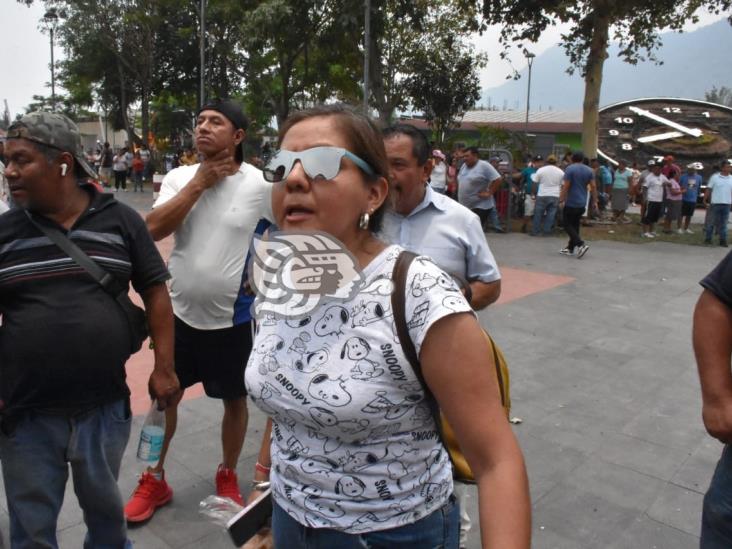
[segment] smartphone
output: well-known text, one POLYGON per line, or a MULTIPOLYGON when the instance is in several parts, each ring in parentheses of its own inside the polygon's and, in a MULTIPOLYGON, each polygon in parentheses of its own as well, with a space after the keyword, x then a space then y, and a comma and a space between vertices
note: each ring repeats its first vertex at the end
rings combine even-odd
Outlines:
POLYGON ((227 524, 227 529, 233 541, 237 547, 241 547, 259 531, 262 527, 266 526, 268 520, 272 514, 272 509, 271 488, 266 489, 260 496, 231 519, 227 524))

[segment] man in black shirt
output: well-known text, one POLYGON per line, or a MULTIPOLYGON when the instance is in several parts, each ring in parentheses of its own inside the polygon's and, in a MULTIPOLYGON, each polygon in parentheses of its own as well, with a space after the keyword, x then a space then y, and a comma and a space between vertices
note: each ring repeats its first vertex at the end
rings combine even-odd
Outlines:
POLYGON ((694 313, 693 340, 701 384, 703 401, 703 422, 710 435, 725 444, 723 452, 704 500, 702 518, 701 549, 732 548, 732 372, 730 365, 732 354, 732 254, 728 254, 725 259, 700 283, 705 289, 699 299, 694 313))
POLYGON ((56 523, 63 499, 69 466, 88 530, 85 547, 129 547, 117 476, 130 431, 129 391, 125 381, 125 363, 130 355, 131 331, 121 307, 86 271, 47 238, 33 222, 59 230, 126 288, 130 282, 144 300, 150 332, 155 342, 155 365, 149 381, 150 394, 163 408, 179 394, 179 384, 173 369, 173 315, 165 283, 169 275, 140 215, 107 194, 101 194, 83 180, 95 175, 84 159, 78 128, 65 115, 40 111, 26 115, 8 129, 6 177, 17 208, 0 218, 0 413, 0 455, 10 518, 12 547, 56 547, 56 523))

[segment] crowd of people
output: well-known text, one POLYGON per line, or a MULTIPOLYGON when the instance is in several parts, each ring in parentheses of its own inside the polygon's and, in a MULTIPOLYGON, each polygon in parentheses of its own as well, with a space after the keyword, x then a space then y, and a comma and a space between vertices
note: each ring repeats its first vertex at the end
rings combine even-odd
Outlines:
MULTIPOLYGON (((272 489, 272 535, 276 548, 464 547, 471 522, 478 522, 483 548, 529 548, 531 540, 531 505, 524 457, 503 408, 493 349, 475 314, 500 298, 501 274, 484 233, 504 231, 495 199, 506 179, 501 158, 481 159, 474 146, 446 154, 430 145, 420 131, 403 123, 380 130, 370 118, 342 104, 294 112, 281 126, 276 146, 263 157, 262 170, 245 161, 242 146, 249 124, 239 104, 225 98, 206 102, 196 116, 195 145, 164 178, 160 193, 146 219, 88 181, 97 176, 83 151, 77 125, 59 113, 29 112, 10 127, 2 159, 14 208, 0 217, 0 452, 13 547, 57 547, 56 529, 69 467, 88 531, 85 547, 128 547, 127 524, 148 520, 174 497, 164 468, 178 424, 177 407, 186 388, 201 382, 208 397, 223 401, 220 459, 213 467, 217 495, 245 504, 236 470, 248 425, 247 397, 268 416, 248 498, 272 489), (133 321, 122 299, 130 285, 142 298, 155 356, 148 391, 167 418, 160 459, 141 472, 138 485, 125 504, 116 482, 130 432, 131 412, 124 367, 135 347, 133 321), (465 489, 455 478, 440 419, 447 419, 471 469, 478 492, 478 517, 466 514, 465 489), (175 236, 167 266, 153 242, 175 236), (89 276, 89 261, 106 276, 89 276), (356 291, 337 293, 351 282, 356 291)), ((660 216, 687 232, 684 203, 702 187, 697 163, 681 171, 671 158, 640 171, 621 162, 614 171, 578 152, 562 159, 535 155, 517 177, 526 233, 550 236, 559 214, 570 241, 559 253, 583 258, 590 248, 580 235, 583 214, 606 215, 616 223, 627 223, 628 202, 642 196, 644 236, 651 239, 660 216)), ((125 191, 127 176, 146 173, 145 155, 103 146, 94 158, 108 185, 125 191)), ((725 246, 732 180, 727 162, 707 185, 710 223, 725 246)))
MULTIPOLYGON (((478 214, 486 231, 504 232, 496 209, 495 196, 502 189, 510 191, 517 207, 510 213, 522 219, 521 231, 533 236, 554 234, 555 228, 562 227, 570 234, 570 242, 559 253, 574 256, 574 249, 585 245, 579 236, 579 227, 596 219, 604 223, 627 224, 634 222, 627 214, 630 204, 640 205, 641 238, 657 238, 656 225, 662 223, 662 234, 695 234, 690 226, 695 210, 701 202, 706 208, 703 232, 705 244, 711 244, 713 235, 718 234, 720 246, 727 247, 726 226, 732 201, 732 178, 730 174, 730 159, 716 165, 705 187, 702 175, 705 166, 700 162, 691 162, 682 169, 671 155, 649 161, 641 170, 636 162, 629 163, 621 158, 613 168, 597 158, 589 159, 578 153, 566 153, 560 162, 554 154, 545 158, 540 155, 529 156, 524 167, 509 174, 501 157, 492 157, 489 161, 479 160, 479 148, 457 148, 446 156, 439 150, 432 151, 435 166, 447 163, 446 176, 440 170, 431 185, 434 190, 452 197, 478 214)), ((584 248, 576 253, 580 258, 588 249, 584 248)))
POLYGON ((110 188, 114 192, 122 191, 127 192, 127 182, 132 180, 134 192, 144 192, 143 182, 152 179, 153 166, 150 148, 144 144, 138 148, 125 146, 114 151, 108 142, 98 143, 97 150, 88 150, 84 158, 97 171, 99 181, 104 188, 110 188))

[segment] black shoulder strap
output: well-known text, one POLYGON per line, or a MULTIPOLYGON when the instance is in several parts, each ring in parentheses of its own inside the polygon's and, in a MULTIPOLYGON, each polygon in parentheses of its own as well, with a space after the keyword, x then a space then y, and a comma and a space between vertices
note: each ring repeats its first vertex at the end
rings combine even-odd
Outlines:
POLYGON ((39 222, 34 219, 31 213, 26 210, 25 212, 31 222, 37 228, 72 259, 91 275, 94 280, 99 283, 102 288, 113 297, 117 299, 122 292, 126 293, 126 289, 121 287, 122 286, 116 278, 101 267, 59 230, 55 228, 39 222))

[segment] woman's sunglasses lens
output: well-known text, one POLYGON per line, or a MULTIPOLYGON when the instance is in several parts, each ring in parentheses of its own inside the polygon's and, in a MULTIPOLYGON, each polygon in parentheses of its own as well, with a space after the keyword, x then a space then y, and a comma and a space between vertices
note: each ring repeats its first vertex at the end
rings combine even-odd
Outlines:
POLYGON ((285 173, 285 167, 283 164, 275 165, 271 164, 263 170, 263 174, 266 181, 273 182, 279 182, 283 180, 285 173))
POLYGON ((310 150, 303 156, 302 161, 308 175, 313 178, 320 178, 328 180, 335 178, 339 174, 342 155, 337 149, 323 147, 310 150))

